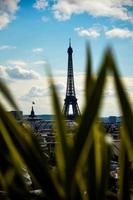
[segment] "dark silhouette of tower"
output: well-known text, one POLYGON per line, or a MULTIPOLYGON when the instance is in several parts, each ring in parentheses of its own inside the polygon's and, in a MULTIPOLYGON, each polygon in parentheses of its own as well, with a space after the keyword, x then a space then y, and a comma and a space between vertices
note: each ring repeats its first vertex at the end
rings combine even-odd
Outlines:
POLYGON ((73 64, 73 60, 72 56, 73 50, 71 46, 71 38, 69 41, 69 47, 67 51, 68 55, 68 65, 67 80, 66 97, 65 96, 64 102, 63 113, 66 119, 70 120, 74 120, 76 117, 80 116, 80 112, 79 107, 77 103, 77 100, 75 90, 74 81, 73 64))
POLYGON ((34 110, 33 104, 35 104, 35 102, 32 102, 32 105, 31 112, 29 116, 32 120, 33 119, 36 117, 34 110))
POLYGON ((32 107, 30 117, 33 118, 35 117, 35 114, 33 106, 32 107))

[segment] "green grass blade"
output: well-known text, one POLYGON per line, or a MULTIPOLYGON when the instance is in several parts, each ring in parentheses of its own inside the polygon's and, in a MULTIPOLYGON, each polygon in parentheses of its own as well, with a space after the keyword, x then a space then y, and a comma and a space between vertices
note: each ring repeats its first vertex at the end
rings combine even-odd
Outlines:
MULTIPOLYGON (((78 164, 80 159, 81 153, 85 144, 87 140, 88 135, 89 135, 92 128, 94 122, 98 113, 99 108, 102 97, 102 93, 106 79, 106 75, 108 60, 108 52, 107 52, 101 65, 100 71, 99 72, 98 77, 96 81, 92 92, 89 99, 88 100, 84 113, 83 113, 81 122, 79 126, 77 134, 75 138, 75 142, 73 150, 72 159, 73 157, 72 163, 70 167, 70 171, 71 173, 70 178, 72 175, 73 177, 76 172, 76 167, 78 164)), ((90 153, 88 152, 87 152, 88 154, 90 153)))
POLYGON ((88 100, 88 99, 91 93, 93 85, 93 80, 94 82, 92 75, 92 68, 91 53, 89 44, 87 44, 86 49, 86 71, 85 86, 85 97, 87 102, 88 100))
POLYGON ((18 153, 13 144, 11 141, 11 139, 8 134, 6 129, 1 120, 0 122, 0 128, 1 132, 0 139, 0 149, 1 149, 5 150, 1 152, 0 155, 0 164, 1 162, 0 168, 2 179, 4 179, 4 183, 3 188, 7 193, 10 198, 10 199, 14 199, 14 196, 17 195, 20 200, 19 196, 20 197, 26 200, 26 199, 23 194, 29 194, 28 193, 28 189, 24 180, 24 178, 22 174, 22 169, 24 166, 22 160, 18 154, 18 153), (6 168, 5 166, 6 164, 6 168), (23 193, 22 192, 23 190, 23 193))
POLYGON ((95 156, 94 154, 95 159, 95 163, 96 179, 96 184, 97 188, 99 187, 101 179, 102 165, 102 148, 104 144, 103 143, 103 139, 104 141, 103 136, 104 138, 103 134, 100 133, 98 125, 95 122, 95 125, 93 129, 95 130, 93 130, 94 132, 94 148, 95 156))
POLYGON ((59 198, 59 194, 55 185, 53 179, 50 174, 50 172, 47 165, 47 161, 38 144, 36 140, 31 134, 30 132, 26 132, 26 130, 21 127, 21 129, 18 125, 14 119, 6 113, 1 105, 0 106, 1 119, 7 130, 7 131, 12 139, 12 141, 18 152, 21 156, 30 172, 32 173, 36 180, 39 184, 45 193, 45 195, 49 197, 51 199, 53 199, 53 195, 54 196, 59 198), (29 143, 29 140, 25 139, 25 134, 29 134, 29 137, 31 137, 31 141, 29 143), (52 194, 51 192, 52 189, 52 194))
MULTIPOLYGON (((112 55, 110 58, 110 61, 111 65, 110 65, 113 72, 114 76, 115 85, 119 100, 121 109, 123 114, 123 119, 125 126, 127 134, 127 138, 129 138, 128 141, 129 144, 130 142, 130 147, 133 147, 133 114, 132 109, 129 102, 128 98, 123 85, 119 77, 120 77, 118 72, 117 67, 115 63, 115 61, 112 55)), ((127 148, 128 150, 128 145, 127 148)))
POLYGON ((18 108, 17 104, 16 104, 14 99, 10 91, 6 85, 6 83, 5 85, 1 79, 0 80, 0 86, 1 94, 3 94, 3 95, 10 105, 14 107, 12 108, 16 108, 14 109, 18 110, 18 108))
POLYGON ((85 180, 86 178, 86 183, 89 199, 104 200, 106 195, 107 186, 107 182, 109 174, 109 170, 111 154, 111 149, 110 145, 107 144, 103 129, 99 123, 95 122, 93 126, 93 141, 92 145, 88 154, 87 153, 88 151, 85 153, 88 155, 87 171, 84 177, 85 180))
MULTIPOLYGON (((89 185, 88 180, 89 178, 88 171, 86 172, 87 168, 88 170, 88 165, 87 161, 89 156, 92 151, 92 147, 94 144, 93 132, 91 130, 91 132, 88 136, 85 143, 84 147, 82 148, 80 158, 77 164, 76 169, 76 173, 75 178, 80 190, 81 195, 83 199, 88 199, 89 194, 87 193, 89 185)), ((93 178, 95 178, 94 175, 93 178)))
MULTIPOLYGON (((94 87, 89 99, 88 100, 85 110, 82 116, 82 120, 79 126, 79 128, 76 136, 74 148, 74 153, 72 156, 73 158, 72 169, 70 170, 72 174, 76 172, 75 167, 78 165, 80 158, 82 150, 83 149, 88 136, 89 135, 91 130, 94 122, 98 113, 99 107, 100 107, 100 103, 102 98, 102 94, 106 79, 107 67, 109 64, 110 50, 107 50, 106 55, 105 53, 103 61, 100 69, 97 80, 95 82, 94 87)), ((96 189, 96 183, 94 180, 93 183, 92 191, 96 189)), ((95 176, 96 176, 95 171, 94 173, 90 173, 90 178, 92 174, 95 176)), ((94 163, 94 166, 90 166, 92 170, 95 165, 95 161, 94 163)), ((89 156, 90 153, 91 152, 87 152, 89 156)), ((94 151, 93 149, 92 151, 94 151)), ((94 153, 93 155, 95 155, 94 153)))
POLYGON ((70 160, 70 147, 68 143, 69 136, 66 137, 66 130, 64 121, 64 117, 63 116, 60 108, 61 108, 55 87, 51 78, 51 87, 53 102, 53 106, 56 117, 55 116, 56 126, 55 124, 56 128, 56 143, 57 141, 56 148, 57 152, 56 153, 57 160, 57 164, 59 171, 59 175, 63 181, 62 184, 64 184, 64 189, 67 190, 66 195, 70 195, 67 193, 71 192, 69 190, 70 186, 67 182, 67 180, 69 176, 69 172, 68 167, 70 160))
POLYGON ((66 157, 68 153, 68 146, 66 138, 66 134, 65 125, 63 118, 63 116, 60 108, 61 108, 57 94, 54 84, 51 84, 51 88, 53 99, 53 104, 55 105, 53 105, 56 116, 54 117, 56 117, 56 121, 57 133, 61 142, 63 154, 64 159, 65 161, 65 157, 67 159, 66 157))
POLYGON ((109 137, 110 136, 106 136, 105 135, 104 140, 101 145, 102 145, 102 149, 101 153, 102 157, 102 163, 101 174, 101 178, 99 186, 99 199, 104 200, 102 199, 106 199, 106 195, 108 188, 107 186, 108 184, 110 169, 110 161, 112 157, 112 153, 113 147, 111 146, 114 144, 109 142, 111 141, 107 141, 111 139, 107 137, 109 137))
POLYGON ((121 141, 120 144, 120 154, 119 158, 120 164, 120 176, 119 181, 120 187, 119 196, 119 200, 131 200, 130 195, 129 179, 129 162, 128 157, 123 141, 121 141))
POLYGON ((96 81, 91 95, 87 103, 85 110, 83 114, 81 123, 80 123, 78 131, 76 136, 74 148, 74 153, 73 157, 74 157, 73 161, 76 162, 72 165, 74 166, 75 164, 75 167, 78 160, 82 149, 85 143, 87 137, 92 127, 93 122, 94 122, 98 113, 102 97, 102 94, 106 79, 106 74, 108 62, 108 51, 104 57, 98 76, 97 80, 96 81))

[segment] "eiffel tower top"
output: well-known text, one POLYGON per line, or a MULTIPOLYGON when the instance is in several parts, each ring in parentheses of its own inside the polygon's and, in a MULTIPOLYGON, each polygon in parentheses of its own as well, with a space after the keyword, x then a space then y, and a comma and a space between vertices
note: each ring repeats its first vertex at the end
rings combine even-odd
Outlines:
POLYGON ((69 38, 69 47, 67 52, 70 54, 74 53, 73 52, 73 50, 71 46, 71 38, 69 38))
POLYGON ((71 47, 71 38, 69 38, 69 47, 71 47))

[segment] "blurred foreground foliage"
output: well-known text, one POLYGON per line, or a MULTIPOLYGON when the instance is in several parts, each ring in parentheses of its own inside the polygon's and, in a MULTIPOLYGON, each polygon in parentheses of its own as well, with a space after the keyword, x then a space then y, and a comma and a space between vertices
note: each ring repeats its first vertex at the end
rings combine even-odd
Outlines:
MULTIPOLYGON (((49 199, 53 200, 57 199, 66 200, 76 200, 80 199, 87 200, 98 200, 111 199, 128 200, 133 198, 132 195, 130 179, 132 171, 129 167, 129 163, 133 161, 133 113, 118 72, 114 57, 110 49, 106 49, 96 78, 94 79, 92 75, 91 57, 89 47, 87 47, 87 56, 85 88, 85 107, 80 119, 76 119, 79 125, 75 132, 73 139, 69 138, 66 129, 62 114, 58 96, 51 76, 50 79, 53 102, 53 106, 56 117, 56 134, 57 144, 55 148, 56 160, 56 166, 53 167, 48 164, 48 159, 42 151, 35 137, 30 130, 20 126, 15 120, 15 119, 6 112, 4 105, 0 101, 0 199, 19 200, 49 199), (107 186, 110 170, 110 161, 112 158, 112 143, 105 133, 103 128, 98 119, 99 110, 101 103, 103 92, 108 74, 113 76, 120 107, 122 112, 123 120, 120 132, 119 173, 119 186, 118 193, 114 194, 109 191, 107 186), (27 170, 31 178, 33 183, 32 187, 27 185, 24 179, 23 169, 27 170), (39 194, 33 191, 39 189, 39 194)), ((19 110, 10 92, 2 81, 0 81, 0 90, 6 101, 16 110, 19 110)))

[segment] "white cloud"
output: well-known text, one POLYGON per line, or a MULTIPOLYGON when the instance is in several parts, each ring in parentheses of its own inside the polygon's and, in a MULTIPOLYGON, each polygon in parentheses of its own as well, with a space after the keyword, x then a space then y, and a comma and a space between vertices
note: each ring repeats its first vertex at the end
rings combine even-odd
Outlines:
POLYGON ((27 63, 21 60, 10 60, 7 62, 11 65, 15 65, 20 66, 22 67, 27 65, 27 63))
POLYGON ((11 79, 6 71, 6 67, 2 65, 0 65, 0 79, 1 79, 6 83, 8 84, 13 82, 13 80, 11 79))
POLYGON ((2 65, 0 65, 0 78, 4 78, 4 79, 8 78, 8 74, 7 74, 4 66, 2 65))
POLYGON ((33 5, 33 7, 39 10, 44 10, 48 5, 48 1, 46 0, 36 0, 36 1, 33 5))
POLYGON ((109 30, 103 29, 101 27, 97 27, 98 26, 89 28, 80 27, 76 27, 74 30, 77 32, 79 36, 83 37, 87 37, 96 38, 100 36, 103 31, 108 38, 113 38, 115 37, 124 39, 127 38, 133 38, 133 31, 128 29, 129 28, 118 28, 116 27, 109 30))
POLYGON ((39 65, 44 65, 48 63, 44 60, 37 60, 39 61, 36 61, 32 64, 39 65))
POLYGON ((7 45, 1 45, 0 48, 0 50, 5 50, 16 49, 16 47, 15 46, 7 45))
POLYGON ((7 26, 15 17, 16 16, 14 16, 18 8, 18 3, 19 5, 20 0, 1 0, 0 3, 0 30, 7 26))
POLYGON ((126 28, 121 29, 123 28, 113 28, 113 29, 106 31, 105 34, 108 38, 115 38, 113 37, 122 38, 133 38, 133 31, 130 30, 126 28))
MULTIPOLYGON (((27 93, 25 95, 21 96, 21 100, 26 101, 28 100, 31 101, 31 99, 36 99, 34 98, 38 99, 43 97, 47 97, 51 98, 51 94, 50 90, 51 92, 50 86, 44 88, 37 85, 32 87, 31 87, 27 93)), ((58 83, 56 84, 55 85, 55 86, 59 94, 64 96, 65 94, 65 88, 63 84, 62 83, 58 83)))
POLYGON ((37 86, 32 86, 34 87, 31 87, 27 94, 26 94, 20 98, 22 99, 20 100, 30 100, 31 102, 31 98, 43 97, 45 93, 45 89, 41 87, 37 86))
POLYGON ((4 13, 0 14, 0 30, 4 28, 8 23, 9 25, 9 22, 13 19, 10 19, 10 15, 7 14, 7 13, 4 13))
POLYGON ((53 9, 54 14, 55 18, 61 21, 70 19, 73 14, 87 13, 93 16, 99 16, 112 17, 116 19, 131 21, 133 21, 133 15, 128 11, 127 6, 129 6, 129 7, 133 6, 133 1, 131 0, 104 0, 100 1, 96 0, 90 1, 92 0, 85 0, 81 1, 77 0, 58 0, 56 4, 54 4, 53 9))
POLYGON ((79 35, 79 36, 84 37, 89 37, 96 38, 100 36, 100 34, 97 30, 96 28, 88 28, 78 27, 74 29, 79 35))
POLYGON ((39 79, 40 77, 40 75, 36 72, 32 70, 24 69, 19 66, 14 66, 16 67, 10 67, 6 69, 6 71, 8 74, 10 78, 17 79, 28 79, 26 80, 35 79, 39 79))
POLYGON ((36 72, 32 70, 26 69, 25 69, 20 66, 9 67, 0 65, 0 75, 3 79, 8 80, 6 79, 15 80, 13 79, 24 80, 39 79, 40 79, 40 75, 36 72))
POLYGON ((39 53, 44 51, 44 49, 42 48, 35 48, 31 50, 35 53, 39 53))

